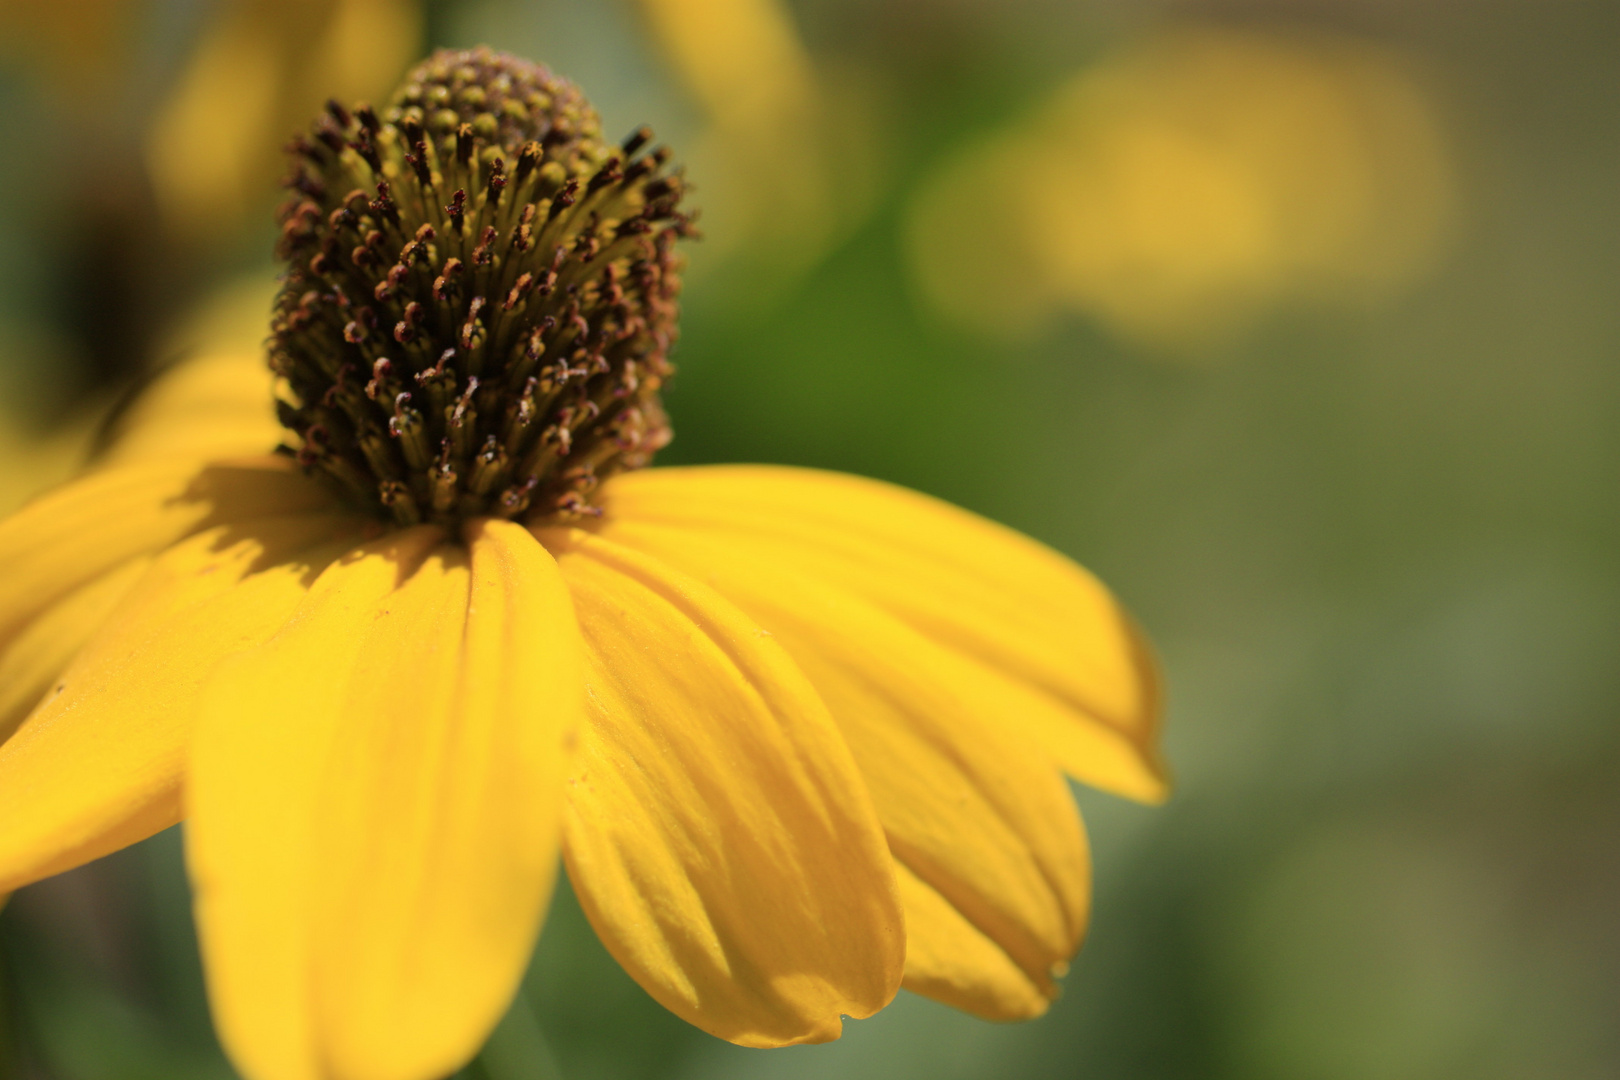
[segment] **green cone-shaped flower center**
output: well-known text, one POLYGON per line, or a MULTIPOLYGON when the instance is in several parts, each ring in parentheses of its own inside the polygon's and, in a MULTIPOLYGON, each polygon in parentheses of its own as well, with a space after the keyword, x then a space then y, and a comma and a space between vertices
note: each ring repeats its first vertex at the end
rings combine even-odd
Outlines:
POLYGON ((573 84, 528 61, 483 49, 435 54, 412 71, 384 114, 337 105, 289 146, 295 161, 278 254, 290 263, 272 326, 270 364, 285 383, 280 419, 296 436, 300 462, 332 475, 369 508, 400 523, 589 513, 591 488, 612 472, 644 465, 671 437, 657 391, 672 372, 667 357, 676 334, 679 261, 673 243, 693 231, 678 207, 682 182, 642 128, 615 150, 602 141, 598 116, 573 84))

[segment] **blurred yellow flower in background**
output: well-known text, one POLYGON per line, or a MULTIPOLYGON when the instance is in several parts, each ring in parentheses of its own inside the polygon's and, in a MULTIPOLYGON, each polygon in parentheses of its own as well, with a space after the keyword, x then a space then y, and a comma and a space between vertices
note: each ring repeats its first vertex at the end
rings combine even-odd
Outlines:
POLYGON ((39 206, 39 231, 52 237, 34 252, 43 281, 72 279, 72 289, 49 304, 20 303, 0 316, 11 321, 18 336, 61 340, 67 363, 24 351, 0 356, 22 379, 47 380, 58 396, 47 404, 66 408, 70 398, 94 398, 132 380, 152 362, 174 358, 153 347, 211 269, 238 256, 243 238, 267 229, 277 194, 279 146, 320 103, 315 86, 351 97, 383 95, 420 47, 424 29, 420 0, 226 0, 197 6, 120 0, 76 0, 59 4, 0 0, 0 55, 14 72, 36 122, 53 136, 35 140, 32 174, 50 177, 29 201, 39 206))
POLYGON ((910 267, 922 296, 944 317, 987 333, 1032 333, 1066 311, 1094 317, 1120 336, 1152 348, 1194 352, 1231 338, 1268 312, 1294 303, 1351 309, 1395 298, 1423 277, 1442 252, 1452 222, 1454 195, 1445 138, 1434 104, 1401 57, 1348 38, 1183 27, 1125 48, 1075 75, 1030 116, 948 163, 917 197, 907 219, 910 267))
POLYGON ((231 0, 208 26, 177 86, 156 117, 147 142, 147 161, 167 228, 180 239, 195 243, 239 228, 250 214, 262 212, 281 173, 280 144, 331 96, 344 100, 372 100, 384 97, 422 47, 423 17, 420 0, 231 0))
POLYGON ((825 253, 869 208, 878 168, 871 89, 849 70, 832 77, 806 50, 788 7, 777 0, 636 0, 657 49, 703 113, 707 127, 687 158, 705 197, 705 259, 740 257, 746 265, 792 273, 825 253))

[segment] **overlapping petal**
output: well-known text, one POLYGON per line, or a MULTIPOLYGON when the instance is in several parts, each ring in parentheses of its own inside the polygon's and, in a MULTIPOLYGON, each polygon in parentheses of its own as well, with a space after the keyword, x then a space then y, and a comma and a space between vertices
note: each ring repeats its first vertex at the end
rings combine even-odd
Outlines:
POLYGON ((664 560, 714 587, 775 637, 810 678, 852 748, 895 856, 927 888, 916 918, 907 904, 908 988, 937 989, 933 971, 967 932, 973 939, 972 956, 987 953, 980 965, 958 957, 943 987, 956 1004, 972 998, 999 1016, 1016 1005, 1025 1016, 1041 1011, 1055 990, 1050 973, 1072 955, 1084 930, 1089 894, 1089 863, 1079 817, 1060 774, 1033 741, 1009 736, 1020 718, 1002 692, 1005 680, 928 639, 867 601, 760 556, 747 539, 618 519, 608 520, 602 534, 664 560), (1005 989, 1010 960, 1018 993, 1005 989), (941 903, 954 909, 954 919, 932 909, 941 903), (968 977, 973 967, 980 968, 982 987, 968 977))
POLYGON ((158 556, 56 681, 46 697, 0 749, 0 892, 51 875, 139 840, 179 820, 185 753, 201 685, 220 659, 265 640, 287 619, 307 589, 312 571, 341 552, 344 521, 321 515, 296 515, 215 528, 178 543, 158 556))
POLYGON ((334 508, 330 491, 304 476, 285 458, 266 457, 207 464, 181 457, 158 459, 98 470, 33 502, 0 523, 0 637, 2 647, 49 605, 134 557, 155 552, 189 534, 214 525, 334 508))
POLYGON ((4 742, 45 694, 86 640, 103 624, 119 602, 150 565, 151 556, 139 556, 117 566, 64 596, 31 620, 0 649, 0 743, 4 742))
POLYGON ((529 956, 554 876, 568 744, 581 706, 577 632, 557 566, 528 532, 513 524, 484 522, 469 527, 466 547, 444 542, 439 530, 423 526, 374 542, 326 571, 281 635, 222 669, 209 691, 192 757, 188 853, 217 1023, 240 1068, 254 1080, 412 1080, 451 1073, 473 1054, 504 1011, 529 956))
POLYGON ((1048 1007, 1051 990, 1044 980, 1031 977, 951 903, 900 863, 896 868, 897 880, 906 915, 907 943, 905 988, 983 1017, 996 1020, 1023 1020, 1043 1014, 1048 1007))
POLYGON ((890 1001, 903 971, 904 931, 891 863, 873 806, 845 744, 813 689, 774 639, 711 589, 652 558, 579 530, 550 528, 537 533, 557 558, 572 592, 586 648, 588 702, 578 768, 570 783, 565 847, 570 873, 587 913, 610 952, 660 1002, 691 1023, 734 1042, 757 1047, 829 1040, 841 1033, 840 1015, 866 1017, 890 1001))
POLYGON ((747 539, 758 554, 869 600, 941 645, 988 664, 1017 682, 1036 719, 1022 725, 1066 771, 1094 786, 1146 800, 1162 799, 1167 786, 1158 748, 1159 692, 1154 663, 1128 617, 1104 587, 1073 562, 1027 537, 927 496, 871 480, 835 473, 771 466, 714 466, 641 471, 616 477, 605 486, 601 501, 610 520, 655 522, 747 539), (1052 723, 1053 705, 1067 715, 1066 723, 1052 723))

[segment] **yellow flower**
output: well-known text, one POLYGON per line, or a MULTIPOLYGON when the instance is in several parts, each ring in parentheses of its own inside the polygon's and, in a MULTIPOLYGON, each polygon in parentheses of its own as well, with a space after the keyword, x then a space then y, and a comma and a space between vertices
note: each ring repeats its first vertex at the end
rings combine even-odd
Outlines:
POLYGON ((544 914, 559 850, 587 914, 612 955, 665 1007, 712 1034, 752 1047, 823 1041, 886 1005, 901 985, 990 1018, 1039 1015, 1086 926, 1090 878, 1083 831, 1063 775, 1139 800, 1162 798, 1156 678, 1140 637, 1109 593, 1080 567, 1028 538, 924 496, 853 476, 759 465, 636 470, 669 435, 657 396, 674 330, 680 183, 642 131, 612 151, 574 87, 527 62, 479 51, 435 55, 413 72, 387 112, 336 108, 314 128, 283 224, 288 270, 269 342, 278 413, 264 407, 272 379, 241 353, 204 358, 159 382, 99 468, 0 523, 0 892, 126 846, 184 818, 201 941, 218 1031, 239 1069, 254 1080, 420 1080, 449 1073, 473 1055, 513 996, 544 914), (268 455, 280 419, 297 455, 268 455))
POLYGON ((1128 46, 1074 76, 1031 116, 963 154, 926 184, 909 213, 907 241, 919 290, 945 318, 991 333, 1030 331, 1067 311, 1090 315, 1124 338, 1161 350, 1197 352, 1236 336, 1263 314, 1289 304, 1356 308, 1401 295, 1430 271, 1446 245, 1455 200, 1445 134, 1433 103, 1404 56, 1350 38, 1181 27, 1128 46))

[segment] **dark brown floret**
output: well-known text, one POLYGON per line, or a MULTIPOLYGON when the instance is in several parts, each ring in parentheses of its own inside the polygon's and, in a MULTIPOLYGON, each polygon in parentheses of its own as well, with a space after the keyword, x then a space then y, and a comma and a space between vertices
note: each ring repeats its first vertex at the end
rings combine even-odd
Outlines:
POLYGON ((667 358, 676 335, 680 265, 674 242, 694 232, 678 206, 683 184, 642 128, 617 149, 602 141, 598 117, 575 86, 539 65, 485 49, 436 53, 412 71, 385 112, 336 103, 288 147, 294 161, 277 254, 289 264, 272 325, 270 364, 288 390, 278 415, 298 438, 292 451, 301 463, 335 477, 366 507, 403 525, 428 520, 448 524, 473 516, 526 517, 587 515, 593 486, 611 473, 644 465, 671 437, 658 390, 673 371, 667 358))

